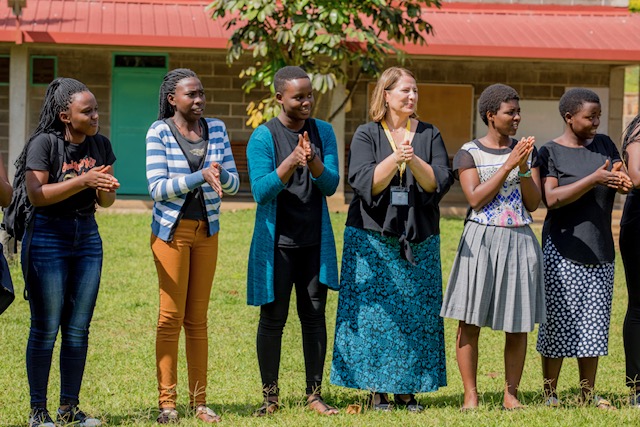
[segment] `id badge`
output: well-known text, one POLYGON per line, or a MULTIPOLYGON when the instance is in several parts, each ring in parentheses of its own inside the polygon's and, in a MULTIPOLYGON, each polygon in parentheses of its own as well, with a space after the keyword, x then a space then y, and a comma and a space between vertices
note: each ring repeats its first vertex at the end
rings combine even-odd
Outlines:
POLYGON ((407 206, 409 203, 409 189, 401 186, 391 186, 391 205, 396 206, 407 206))

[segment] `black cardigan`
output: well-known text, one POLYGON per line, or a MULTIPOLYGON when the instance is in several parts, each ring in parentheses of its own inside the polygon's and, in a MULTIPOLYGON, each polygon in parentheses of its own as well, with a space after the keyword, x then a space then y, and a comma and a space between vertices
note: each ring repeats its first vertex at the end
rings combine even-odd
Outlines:
POLYGON ((375 197, 371 194, 374 170, 377 165, 392 153, 392 149, 381 125, 375 121, 359 126, 353 137, 350 148, 348 180, 355 194, 349 208, 346 225, 380 232, 386 236, 394 236, 410 242, 419 243, 431 236, 439 234, 439 202, 449 189, 454 179, 450 168, 448 155, 439 131, 435 126, 425 122, 419 122, 412 143, 415 155, 430 164, 434 171, 437 183, 437 190, 430 194, 420 187, 407 166, 402 182, 409 190, 409 206, 391 206, 390 201, 390 187, 400 185, 399 172, 392 180, 389 186, 375 197))

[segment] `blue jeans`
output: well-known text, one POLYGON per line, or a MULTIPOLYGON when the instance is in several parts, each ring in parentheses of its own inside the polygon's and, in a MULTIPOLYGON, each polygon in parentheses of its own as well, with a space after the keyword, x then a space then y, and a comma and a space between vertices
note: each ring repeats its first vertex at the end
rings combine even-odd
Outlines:
POLYGON ((33 220, 32 229, 27 232, 22 252, 22 259, 27 275, 26 279, 31 313, 31 323, 26 355, 26 363, 32 407, 46 406, 48 380, 55 341, 59 328, 62 336, 60 359, 61 390, 60 395, 61 404, 77 404, 87 355, 89 327, 96 301, 100 281, 103 255, 102 243, 94 216, 86 216, 57 218, 36 214, 33 220))

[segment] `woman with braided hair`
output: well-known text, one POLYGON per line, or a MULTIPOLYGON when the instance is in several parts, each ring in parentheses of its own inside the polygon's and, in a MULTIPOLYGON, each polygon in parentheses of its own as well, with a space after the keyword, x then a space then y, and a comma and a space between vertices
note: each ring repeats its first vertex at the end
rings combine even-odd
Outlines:
POLYGON ((26 363, 31 399, 30 427, 55 427, 46 407, 48 379, 57 332, 61 329, 60 368, 60 406, 57 412, 58 425, 73 424, 83 427, 99 426, 100 420, 89 417, 78 408, 80 391, 87 355, 89 329, 100 283, 103 256, 102 243, 94 215, 97 205, 107 207, 113 204, 119 183, 112 175, 112 166, 116 159, 109 140, 98 133, 98 106, 95 97, 83 83, 70 78, 58 78, 48 85, 37 128, 28 141, 23 153, 27 194, 35 210, 23 238, 22 262, 31 313, 31 324, 26 353, 26 363))
POLYGON ((189 69, 175 69, 165 75, 160 91, 158 120, 151 125, 146 136, 146 171, 149 192, 154 202, 151 244, 159 280, 160 300, 156 342, 156 361, 160 412, 157 422, 163 424, 178 421, 176 401, 178 341, 183 325, 185 330, 190 402, 197 418, 208 423, 220 422, 220 417, 206 405, 207 365, 208 354, 207 313, 218 253, 219 209, 223 193, 235 194, 239 187, 239 178, 234 161, 226 128, 221 120, 203 117, 206 102, 204 89, 196 74, 189 69))

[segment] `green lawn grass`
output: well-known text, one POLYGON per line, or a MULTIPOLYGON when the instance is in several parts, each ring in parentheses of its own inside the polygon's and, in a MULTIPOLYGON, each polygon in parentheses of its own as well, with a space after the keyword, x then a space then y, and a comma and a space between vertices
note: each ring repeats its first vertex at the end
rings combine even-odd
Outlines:
MULTIPOLYGON (((254 419, 250 414, 261 402, 260 381, 255 351, 255 338, 259 309, 245 305, 245 281, 248 251, 255 210, 222 213, 219 256, 209 315, 210 346, 208 400, 227 426, 277 425, 282 426, 347 426, 516 425, 540 426, 563 425, 637 425, 640 421, 640 412, 625 408, 626 397, 622 326, 626 304, 626 294, 621 261, 617 261, 613 312, 610 334, 610 355, 601 359, 597 384, 597 393, 611 399, 621 410, 605 413, 594 408, 577 406, 578 378, 575 360, 566 360, 559 387, 564 406, 554 410, 542 406, 540 362, 535 349, 535 332, 530 336, 528 357, 521 386, 521 400, 529 406, 526 411, 508 412, 500 410, 503 385, 502 349, 505 334, 484 329, 481 335, 478 380, 482 406, 477 412, 461 413, 462 387, 456 364, 454 346, 456 321, 445 320, 448 376, 449 385, 434 393, 418 395, 418 400, 428 408, 423 414, 411 414, 398 410, 387 413, 364 412, 359 415, 347 415, 344 410, 347 405, 365 402, 368 393, 332 386, 328 382, 338 293, 330 292, 327 310, 329 345, 325 375, 324 395, 327 401, 343 410, 339 416, 329 418, 320 416, 305 409, 303 402, 305 385, 300 330, 293 300, 283 340, 280 388, 284 409, 268 419, 254 419)), ((105 248, 103 279, 91 331, 88 361, 81 397, 81 407, 112 425, 154 425, 157 412, 154 346, 158 299, 157 280, 149 246, 150 214, 119 214, 99 213, 98 218, 105 248)), ((24 357, 29 325, 28 303, 19 297, 0 319, 0 426, 26 425, 29 403, 24 357)), ((444 218, 442 222, 442 242, 443 276, 446 283, 462 228, 462 220, 444 218)), ((179 409, 182 415, 187 409, 186 368, 182 343, 179 370, 179 409)), ((50 378, 49 409, 54 410, 58 402, 59 376, 56 353, 50 378)), ((340 260, 345 214, 332 214, 340 260)), ((17 292, 22 293, 23 285, 18 263, 13 261, 12 270, 17 292)), ((181 425, 202 425, 191 418, 182 418, 181 425)))

